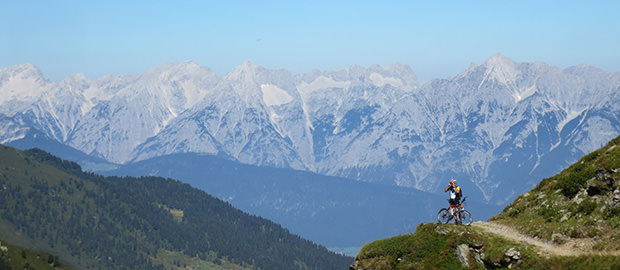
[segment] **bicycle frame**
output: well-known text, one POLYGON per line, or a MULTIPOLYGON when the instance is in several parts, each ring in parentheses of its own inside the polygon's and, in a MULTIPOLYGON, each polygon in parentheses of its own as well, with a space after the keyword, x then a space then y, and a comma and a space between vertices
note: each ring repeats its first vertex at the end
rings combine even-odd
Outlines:
POLYGON ((472 221, 472 217, 470 213, 466 210, 465 211, 464 203, 467 199, 465 197, 458 205, 454 204, 449 204, 449 208, 442 208, 438 213, 438 222, 443 224, 447 224, 450 220, 454 219, 457 224, 470 225, 472 221))
POLYGON ((467 197, 466 197, 457 205, 450 204, 449 208, 452 213, 455 214, 464 210, 465 210, 463 204, 465 201, 467 197), (453 212, 453 209, 456 209, 457 212, 453 212))
POLYGON ((450 205, 450 207, 449 207, 451 212, 454 211, 455 208, 457 212, 459 212, 463 210, 464 210, 463 204, 462 203, 458 205, 450 205))

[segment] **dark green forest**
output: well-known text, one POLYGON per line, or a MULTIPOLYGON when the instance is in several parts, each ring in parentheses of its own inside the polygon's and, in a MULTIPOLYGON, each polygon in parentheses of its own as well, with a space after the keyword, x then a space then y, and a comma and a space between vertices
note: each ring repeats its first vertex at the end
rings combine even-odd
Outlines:
POLYGON ((23 151, 0 145, 0 237, 20 245, 45 251, 59 256, 63 261, 77 269, 184 269, 188 259, 203 261, 222 269, 346 269, 353 259, 333 253, 324 248, 290 233, 279 225, 263 218, 249 215, 202 191, 175 180, 156 177, 105 177, 82 171, 76 163, 62 160, 38 149, 23 151), (163 254, 178 254, 178 259, 171 259, 163 254))

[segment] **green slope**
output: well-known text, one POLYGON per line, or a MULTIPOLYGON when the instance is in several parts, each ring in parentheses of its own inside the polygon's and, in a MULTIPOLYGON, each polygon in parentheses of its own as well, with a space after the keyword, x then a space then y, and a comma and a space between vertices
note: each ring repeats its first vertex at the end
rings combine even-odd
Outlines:
POLYGON ((585 156, 576 163, 555 176, 543 180, 531 191, 520 196, 499 215, 492 218, 491 220, 518 228, 522 233, 561 244, 574 239, 591 239, 593 244, 591 248, 597 251, 620 251, 620 189, 620 136, 604 147, 585 156))
POLYGON ((6 241, 0 240, 0 270, 22 269, 27 270, 33 269, 44 270, 50 270, 59 269, 68 270, 72 269, 61 261, 58 256, 47 253, 29 249, 7 243, 6 241))
POLYGON ((351 258, 332 253, 325 248, 291 234, 286 229, 265 219, 246 214, 199 190, 174 180, 153 177, 133 178, 104 177, 82 172, 77 164, 61 160, 39 150, 20 151, 0 145, 0 237, 20 245, 57 254, 73 267, 79 269, 304 269, 343 269, 351 262, 351 258))
POLYGON ((586 156, 557 175, 543 180, 531 191, 520 196, 500 214, 490 219, 488 223, 476 223, 472 226, 440 225, 436 223, 420 224, 414 234, 398 236, 369 243, 361 249, 350 269, 502 269, 506 268, 519 269, 620 269, 620 171, 620 136, 602 148, 586 156), (488 227, 507 228, 505 232, 491 231, 488 227))
POLYGON ((620 269, 620 256, 594 254, 574 256, 541 256, 536 247, 524 243, 520 241, 512 241, 494 234, 487 233, 479 227, 473 226, 440 225, 436 223, 425 223, 418 226, 415 233, 410 235, 402 235, 369 243, 361 249, 350 269, 356 270, 403 269, 577 269, 595 269, 599 270, 610 269, 620 269), (459 252, 463 261, 459 260, 459 252))

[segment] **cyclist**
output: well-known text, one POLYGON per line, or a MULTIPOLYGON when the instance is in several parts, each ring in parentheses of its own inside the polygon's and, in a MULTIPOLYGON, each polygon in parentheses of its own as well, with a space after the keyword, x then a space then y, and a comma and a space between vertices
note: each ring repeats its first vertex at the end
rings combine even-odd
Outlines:
POLYGON ((460 223, 459 215, 457 215, 457 211, 454 208, 459 206, 462 195, 461 190, 459 186, 457 186, 457 182, 455 179, 451 179, 449 185, 445 188, 444 192, 446 192, 450 191, 450 197, 449 201, 450 207, 450 211, 454 218, 457 224, 461 224, 460 223))

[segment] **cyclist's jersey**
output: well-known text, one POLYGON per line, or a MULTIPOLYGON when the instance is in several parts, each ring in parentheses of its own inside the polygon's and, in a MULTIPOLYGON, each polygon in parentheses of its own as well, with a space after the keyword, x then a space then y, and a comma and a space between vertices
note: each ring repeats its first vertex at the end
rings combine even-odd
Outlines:
POLYGON ((455 188, 450 188, 450 199, 452 200, 456 200, 457 198, 457 191, 460 192, 460 186, 456 186, 455 188))

